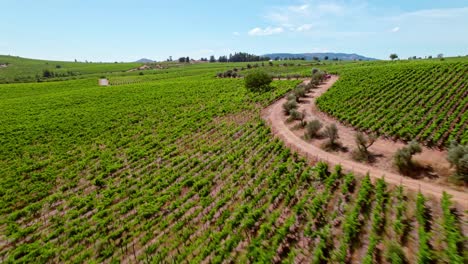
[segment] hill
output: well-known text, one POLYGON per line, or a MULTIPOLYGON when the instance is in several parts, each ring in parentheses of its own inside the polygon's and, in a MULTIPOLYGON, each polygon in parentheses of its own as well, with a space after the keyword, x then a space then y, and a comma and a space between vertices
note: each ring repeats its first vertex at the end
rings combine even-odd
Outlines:
POLYGON ((281 59, 300 58, 304 58, 307 60, 311 60, 315 57, 319 58, 321 60, 325 60, 325 57, 328 57, 329 60, 337 59, 338 60, 349 61, 360 60, 364 61, 368 61, 377 60, 373 58, 369 58, 361 55, 356 54, 338 53, 284 53, 270 53, 272 54, 268 54, 262 55, 274 59, 279 57, 281 59))
MULTIPOLYGON (((339 166, 332 168, 325 163, 304 159, 273 137, 271 130, 258 114, 267 106, 293 89, 303 81, 291 79, 309 75, 313 66, 340 72, 343 81, 352 77, 359 88, 362 83, 353 73, 362 68, 365 73, 394 65, 382 62, 354 62, 314 63, 293 61, 266 63, 243 63, 167 64, 163 70, 149 70, 109 76, 112 86, 98 87, 94 76, 77 80, 35 83, 0 84, 0 242, 0 259, 7 263, 104 263, 171 262, 211 263, 231 262, 342 263, 349 262, 380 263, 383 256, 392 256, 392 262, 415 263, 424 258, 439 258, 448 263, 463 263, 465 222, 460 221, 464 214, 464 205, 453 205, 449 196, 444 195, 442 200, 406 191, 402 186, 391 186, 382 179, 372 182, 369 177, 348 172, 339 166), (270 91, 263 93, 251 93, 245 88, 243 78, 218 78, 215 73, 233 71, 242 75, 259 68, 290 80, 273 81, 270 91)), ((387 76, 373 75, 372 78, 391 79, 396 83, 407 76, 395 75, 387 76)), ((362 76, 368 85, 373 85, 367 77, 362 76)))
POLYGON ((141 58, 143 59, 140 59, 134 62, 139 63, 151 63, 155 62, 155 61, 145 58, 141 58))
POLYGON ((0 83, 32 82, 41 81, 45 81, 56 78, 60 78, 64 79, 91 74, 105 74, 115 72, 120 72, 135 68, 141 65, 141 63, 107 63, 85 62, 76 62, 54 61, 30 59, 12 56, 0 55, 0 65, 4 65, 6 67, 0 67, 0 83))

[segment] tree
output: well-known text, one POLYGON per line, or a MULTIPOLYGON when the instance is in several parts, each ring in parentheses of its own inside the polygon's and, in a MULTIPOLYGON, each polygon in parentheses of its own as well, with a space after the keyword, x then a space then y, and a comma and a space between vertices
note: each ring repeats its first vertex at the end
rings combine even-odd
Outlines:
POLYGON ((337 139, 339 139, 339 136, 337 127, 335 124, 331 124, 327 126, 326 126, 323 135, 328 138, 328 142, 327 145, 331 147, 335 147, 337 144, 337 139))
POLYGON ((269 86, 272 81, 272 80, 271 76, 267 73, 263 71, 259 70, 258 70, 248 74, 245 78, 245 87, 251 91, 255 92, 259 92, 268 90, 269 86))
POLYGON ((286 115, 290 115, 293 110, 297 109, 297 104, 295 100, 289 100, 283 104, 283 110, 286 115))
POLYGON ((391 55, 389 56, 392 61, 398 58, 398 55, 394 53, 393 54, 389 54, 391 55))
POLYGON ((319 132, 322 127, 323 127, 322 123, 318 120, 315 119, 307 123, 306 127, 305 136, 306 138, 311 139, 319 136, 319 132))
POLYGON ((355 141, 357 146, 357 150, 354 154, 354 158, 358 160, 364 160, 368 161, 371 155, 367 148, 371 147, 374 144, 377 138, 376 134, 372 134, 366 137, 363 133, 359 132, 358 132, 355 137, 355 141))
POLYGON ((184 63, 185 61, 185 57, 181 57, 178 59, 179 63, 184 63))
POLYGON ((209 61, 211 63, 217 62, 216 61, 215 56, 213 55, 211 55, 209 61))
POLYGON ((394 156, 394 163, 399 170, 403 173, 408 173, 409 171, 413 166, 412 160, 412 156, 418 153, 422 152, 422 149, 418 142, 417 142, 413 140, 406 146, 400 149, 398 149, 394 156))
POLYGON ((329 58, 328 56, 325 56, 324 59, 325 60, 327 61, 329 58))
POLYGON ((301 86, 296 87, 293 91, 293 94, 296 96, 298 103, 300 99, 301 98, 306 96, 306 92, 305 87, 301 86))
POLYGON ((55 76, 54 72, 50 70, 46 69, 44 70, 43 71, 43 77, 46 78, 51 78, 55 76))
POLYGON ((456 171, 455 177, 463 180, 468 183, 468 145, 464 146, 455 141, 452 141, 448 150, 448 154, 447 159, 450 163, 451 165, 455 167, 456 171))
POLYGON ((190 62, 190 58, 188 57, 186 57, 185 62, 188 63, 190 62))
POLYGON ((437 58, 441 59, 444 58, 444 55, 441 53, 437 55, 437 58))

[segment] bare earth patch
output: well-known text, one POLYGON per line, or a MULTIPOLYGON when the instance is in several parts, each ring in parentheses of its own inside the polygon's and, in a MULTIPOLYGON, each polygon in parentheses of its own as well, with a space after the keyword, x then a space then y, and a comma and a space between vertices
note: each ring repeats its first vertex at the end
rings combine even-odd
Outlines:
POLYGON ((446 159, 446 152, 424 147, 422 153, 414 156, 414 160, 424 169, 410 178, 399 174, 392 164, 393 155, 397 150, 405 145, 403 142, 397 142, 387 139, 379 138, 369 149, 375 156, 375 161, 370 164, 357 162, 351 159, 351 152, 356 148, 355 139, 356 129, 343 125, 335 119, 318 110, 315 104, 315 99, 325 92, 338 80, 338 76, 332 76, 329 80, 310 92, 306 98, 302 98, 298 111, 305 111, 307 121, 318 119, 325 126, 332 123, 337 125, 340 137, 339 141, 342 146, 341 151, 327 152, 320 148, 326 139, 314 139, 310 141, 303 139, 304 129, 296 129, 297 123, 288 123, 282 108, 285 98, 277 101, 262 112, 262 117, 270 126, 275 136, 283 140, 288 147, 304 155, 310 160, 316 161, 320 160, 326 161, 332 165, 341 164, 346 170, 361 174, 369 173, 375 179, 384 176, 386 181, 392 184, 402 184, 409 189, 416 191, 420 190, 424 193, 440 198, 443 190, 452 195, 454 200, 464 209, 468 208, 468 194, 465 186, 449 186, 448 177, 451 173, 450 165, 446 159))

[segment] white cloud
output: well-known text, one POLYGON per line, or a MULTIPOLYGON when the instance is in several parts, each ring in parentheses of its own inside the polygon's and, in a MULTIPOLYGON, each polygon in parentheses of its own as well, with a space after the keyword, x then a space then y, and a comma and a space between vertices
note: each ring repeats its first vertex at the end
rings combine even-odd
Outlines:
POLYGON ((278 34, 284 32, 284 29, 281 27, 267 27, 263 29, 259 27, 255 27, 247 33, 251 36, 265 36, 269 35, 278 34))
POLYGON ((235 36, 240 36, 240 33, 238 32, 233 32, 232 34, 235 36))
POLYGON ((397 26, 397 27, 392 28, 391 31, 393 33, 399 32, 400 31, 400 27, 397 26))
POLYGON ((299 32, 304 32, 309 31, 314 27, 310 24, 304 24, 302 25, 295 28, 294 27, 294 31, 299 32))
POLYGON ((413 17, 424 18, 434 19, 443 18, 443 19, 447 18, 451 18, 464 17, 468 16, 468 7, 464 7, 460 8, 452 8, 436 9, 432 9, 420 10, 412 12, 404 13, 394 18, 398 19, 409 18, 413 17))

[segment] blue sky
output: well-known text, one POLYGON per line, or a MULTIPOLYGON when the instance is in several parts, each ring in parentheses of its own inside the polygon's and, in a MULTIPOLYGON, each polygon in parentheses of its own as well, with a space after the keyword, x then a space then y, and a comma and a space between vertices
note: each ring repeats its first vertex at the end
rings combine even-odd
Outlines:
POLYGON ((300 0, 295 1, 265 0, 210 1, 202 0, 173 0, 169 1, 151 0, 0 0, 2 19, 0 26, 0 54, 8 54, 25 57, 62 60, 119 61, 133 61, 143 57, 162 60, 168 57, 190 56, 196 58, 223 55, 238 51, 260 54, 276 52, 350 52, 385 60, 391 52, 397 53, 400 57, 436 55, 440 53, 451 56, 468 54, 468 0, 398 0, 390 1, 384 0, 366 1, 362 0, 342 1, 300 0))

